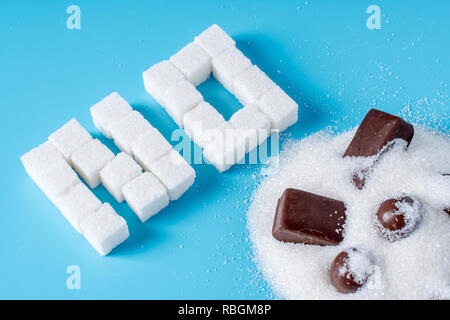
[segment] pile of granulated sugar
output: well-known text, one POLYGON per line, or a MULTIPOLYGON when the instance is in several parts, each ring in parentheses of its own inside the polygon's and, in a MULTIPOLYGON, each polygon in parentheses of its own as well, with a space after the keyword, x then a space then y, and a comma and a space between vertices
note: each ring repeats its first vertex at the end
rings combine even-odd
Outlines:
POLYGON ((279 167, 264 171, 274 173, 265 178, 255 193, 248 214, 248 226, 255 251, 255 256, 264 275, 278 296, 289 299, 450 299, 450 216, 441 209, 450 205, 450 176, 442 176, 443 173, 450 173, 450 138, 415 127, 415 136, 406 152, 401 144, 396 145, 384 155, 368 177, 364 190, 358 190, 351 182, 352 168, 360 165, 356 161, 341 158, 357 129, 335 136, 322 131, 298 142, 289 142, 279 157, 279 167), (287 187, 295 188, 344 201, 347 207, 347 217, 343 242, 338 246, 319 246, 279 242, 273 238, 271 232, 277 201, 287 187), (423 217, 418 227, 407 237, 395 242, 388 241, 377 234, 374 219, 379 204, 391 196, 406 192, 422 202, 423 217), (365 249, 373 256, 372 274, 365 286, 351 294, 341 294, 331 285, 328 269, 337 254, 350 247, 365 249))

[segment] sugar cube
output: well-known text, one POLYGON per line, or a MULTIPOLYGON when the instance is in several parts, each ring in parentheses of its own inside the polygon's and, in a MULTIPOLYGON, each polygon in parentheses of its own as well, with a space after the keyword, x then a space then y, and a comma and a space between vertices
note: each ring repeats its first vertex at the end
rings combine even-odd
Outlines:
POLYGON ((49 136, 49 141, 53 143, 58 150, 62 153, 66 160, 70 163, 70 157, 73 152, 78 148, 92 139, 91 135, 82 127, 76 119, 72 119, 56 131, 49 136))
POLYGON ((266 92, 276 85, 264 72, 260 70, 257 66, 254 65, 241 73, 234 79, 233 86, 234 94, 243 105, 248 105, 255 102, 266 92))
POLYGON ((230 47, 235 46, 235 41, 227 34, 216 24, 214 24, 200 34, 199 36, 195 37, 195 43, 201 47, 213 58, 215 57, 226 49, 230 47))
POLYGON ((229 122, 233 128, 237 129, 244 137, 246 141, 246 151, 248 152, 255 148, 266 139, 270 135, 271 123, 269 119, 265 114, 261 112, 257 106, 253 105, 248 105, 234 113, 229 122))
POLYGON ((45 194, 48 198, 54 202, 56 198, 57 198, 68 192, 70 188, 77 184, 81 182, 74 170, 70 166, 67 162, 58 162, 51 165, 45 170, 39 172, 35 172, 34 175, 29 175, 33 180, 40 188, 45 194))
POLYGON ((99 208, 102 204, 100 200, 96 197, 88 187, 81 182, 74 186, 65 194, 59 198, 55 199, 54 203, 64 216, 79 233, 83 233, 81 226, 82 221, 90 215, 99 208))
POLYGON ((129 230, 126 221, 116 213, 109 203, 104 203, 99 209, 84 219, 81 226, 84 232, 84 236, 88 241, 97 251, 101 256, 105 256, 114 248, 126 240, 129 236, 129 230))
POLYGON ((156 177, 151 172, 146 172, 127 183, 123 188, 124 197, 128 204, 136 214, 143 223, 152 216, 159 212, 169 204, 169 198, 166 189, 156 177))
POLYGON ((246 70, 252 66, 251 61, 239 50, 234 46, 227 49, 213 59, 212 60, 212 71, 215 78, 217 80, 231 93, 234 93, 233 84, 235 77, 246 70))
POLYGON ((273 129, 278 129, 282 131, 286 129, 290 126, 297 122, 298 118, 298 104, 293 100, 280 88, 280 87, 276 86, 267 92, 258 100, 256 104, 262 112, 266 114, 270 120, 273 129))
POLYGON ((133 110, 131 107, 117 92, 114 92, 109 95, 93 106, 90 109, 93 121, 95 125, 102 133, 106 138, 111 138, 111 134, 110 129, 111 125, 118 121, 124 117, 133 110))
POLYGON ((64 163, 66 162, 64 158, 57 148, 49 141, 48 141, 34 148, 22 156, 21 160, 27 173, 33 178, 44 171, 46 172, 50 167, 58 163, 64 163))
POLYGON ((123 201, 123 196, 122 189, 125 184, 135 178, 142 173, 142 169, 126 152, 122 152, 117 154, 115 158, 106 164, 106 166, 99 172, 100 179, 103 185, 110 193, 119 203, 123 201))
POLYGON ((151 165, 151 172, 161 181, 168 191, 169 199, 173 201, 179 198, 193 183, 195 179, 195 172, 193 169, 177 151, 173 150, 151 165))
POLYGON ((172 150, 172 146, 162 135, 156 128, 152 128, 147 134, 141 136, 133 142, 132 147, 132 151, 136 160, 145 170, 150 171, 150 165, 172 150))
POLYGON ((186 113, 183 119, 183 123, 186 134, 198 145, 203 148, 208 142, 207 135, 204 133, 208 130, 218 128, 226 124, 226 121, 222 115, 213 107, 209 103, 205 102, 201 102, 200 104, 190 111, 186 113))
POLYGON ((209 76, 211 72, 211 58, 203 49, 193 42, 191 42, 183 48, 170 58, 170 61, 182 72, 186 79, 196 86, 205 81, 209 76))
POLYGON ((165 60, 152 66, 143 73, 143 77, 145 89, 153 96, 158 103, 164 107, 164 93, 168 87, 173 85, 178 82, 185 79, 182 73, 169 61, 165 60))
POLYGON ((112 151, 98 140, 99 139, 95 139, 88 142, 79 148, 72 154, 71 159, 74 168, 89 186, 91 188, 97 187, 100 183, 99 173, 102 168, 110 161, 115 157, 112 151))
POLYGON ((203 101, 203 97, 199 91, 189 81, 185 80, 177 83, 169 87, 165 92, 164 98, 166 110, 175 122, 182 128, 183 126, 182 120, 185 113, 189 111, 201 102, 203 101))
POLYGON ((131 145, 142 135, 144 135, 151 131, 153 128, 149 122, 137 111, 134 110, 117 122, 111 126, 111 134, 113 138, 115 143, 121 151, 127 152, 128 154, 133 155, 131 145))
POLYGON ((206 145, 203 151, 203 155, 219 172, 223 172, 229 169, 233 165, 240 161, 245 157, 246 151, 246 139, 240 134, 238 130, 233 129, 228 122, 226 125, 218 129, 208 131, 208 134, 213 134, 213 137, 210 138, 210 142, 206 145))

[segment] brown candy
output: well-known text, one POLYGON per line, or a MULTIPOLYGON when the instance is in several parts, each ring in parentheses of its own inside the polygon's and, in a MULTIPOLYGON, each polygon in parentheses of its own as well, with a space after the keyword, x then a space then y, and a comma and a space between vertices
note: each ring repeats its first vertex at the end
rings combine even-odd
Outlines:
POLYGON ((352 259, 352 255, 359 255, 358 260, 363 261, 364 265, 363 267, 370 267, 372 263, 369 255, 354 248, 351 248, 338 254, 333 261, 329 271, 331 283, 340 293, 353 293, 355 292, 366 283, 371 273, 369 269, 361 270, 355 270, 349 260, 352 259))
MULTIPOLYGON (((356 133, 343 156, 346 157, 368 157, 377 155, 381 155, 380 151, 385 152, 391 141, 398 139, 402 139, 406 141, 408 146, 412 139, 414 134, 414 127, 399 117, 375 109, 371 109, 367 114, 360 125, 356 133)), ((371 168, 366 168, 359 173, 353 175, 354 184, 361 190, 365 184, 365 178, 368 174, 371 168)))
POLYGON ((281 241, 299 243, 318 245, 338 245, 343 239, 342 229, 346 219, 345 206, 343 202, 318 195, 295 189, 287 188, 278 201, 272 232, 274 238, 281 241))
POLYGON ((417 199, 407 196, 402 196, 400 197, 388 199, 381 203, 377 212, 377 225, 379 233, 385 238, 390 241, 395 241, 407 237, 411 232, 415 230, 421 219, 420 204, 417 199))

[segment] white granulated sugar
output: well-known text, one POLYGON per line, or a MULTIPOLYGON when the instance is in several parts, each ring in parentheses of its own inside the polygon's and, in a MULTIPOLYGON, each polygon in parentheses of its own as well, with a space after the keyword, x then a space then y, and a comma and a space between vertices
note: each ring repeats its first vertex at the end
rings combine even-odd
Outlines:
MULTIPOLYGON (((363 190, 358 190, 351 181, 352 173, 358 160, 341 157, 357 129, 335 136, 325 132, 317 133, 298 142, 291 142, 286 145, 270 175, 264 178, 254 195, 248 214, 248 225, 255 250, 255 256, 264 275, 279 296, 289 299, 450 299, 450 216, 441 209, 450 205, 450 178, 441 174, 450 172, 450 138, 416 126, 414 138, 406 152, 403 144, 397 144, 382 157, 370 173, 363 190), (274 239, 271 233, 277 201, 286 187, 296 188, 346 202, 347 216, 343 241, 340 245, 324 247, 281 242, 274 239), (415 230, 405 238, 392 242, 381 237, 374 224, 374 217, 381 202, 399 193, 410 195, 421 202, 421 220, 415 230), (370 253, 373 263, 367 283, 354 294, 341 294, 331 285, 328 269, 337 254, 349 248, 363 249, 370 253)), ((357 273, 363 273, 367 266, 367 260, 354 258, 357 273)))
POLYGON ((358 250, 347 250, 348 258, 346 261, 346 268, 341 268, 343 272, 348 271, 349 275, 353 276, 355 282, 359 284, 364 284, 366 281, 374 272, 373 267, 375 263, 372 258, 370 253, 366 250, 358 248, 358 250))

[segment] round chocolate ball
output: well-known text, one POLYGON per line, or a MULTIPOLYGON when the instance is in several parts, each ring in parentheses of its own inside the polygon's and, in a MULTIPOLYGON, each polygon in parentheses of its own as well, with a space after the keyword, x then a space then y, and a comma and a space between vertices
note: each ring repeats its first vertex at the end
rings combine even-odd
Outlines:
POLYGON ((366 283, 371 274, 372 260, 369 254, 360 250, 353 248, 340 252, 335 258, 331 264, 329 272, 332 285, 341 293, 353 293, 355 292, 366 283))
POLYGON ((379 233, 385 238, 390 241, 395 241, 407 237, 411 232, 415 230, 421 220, 421 206, 418 200, 409 196, 404 195, 394 198, 388 199, 381 203, 377 212, 377 225, 379 233))

